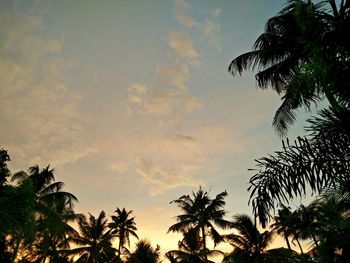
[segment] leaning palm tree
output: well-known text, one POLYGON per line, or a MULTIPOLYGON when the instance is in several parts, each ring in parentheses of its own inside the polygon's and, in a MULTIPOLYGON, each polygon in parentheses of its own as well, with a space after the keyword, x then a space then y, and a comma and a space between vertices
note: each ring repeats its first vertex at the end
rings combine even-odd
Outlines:
POLYGON ((104 211, 101 211, 97 218, 90 214, 89 217, 89 222, 86 218, 81 218, 78 223, 80 235, 71 237, 70 241, 77 245, 78 247, 66 252, 72 255, 80 255, 76 262, 96 263, 111 262, 115 257, 116 249, 112 247, 112 243, 111 242, 114 236, 111 234, 111 230, 108 227, 106 216, 104 211))
POLYGON ((198 263, 213 262, 205 259, 207 256, 211 256, 224 255, 220 250, 211 250, 207 249, 205 250, 198 231, 195 229, 191 229, 184 233, 183 232, 184 237, 178 244, 179 250, 173 250, 166 252, 166 258, 175 262, 188 263, 198 263))
POLYGON ((137 242, 135 251, 130 254, 127 258, 126 262, 129 263, 159 263, 160 261, 160 247, 158 246, 154 249, 148 240, 141 240, 137 242))
POLYGON ((134 222, 134 217, 128 217, 132 214, 132 210, 128 211, 126 211, 124 207, 121 211, 118 207, 115 211, 117 215, 115 215, 111 216, 112 221, 113 222, 109 223, 109 228, 112 230, 111 233, 117 235, 119 240, 118 253, 118 262, 122 260, 121 259, 122 250, 127 249, 124 244, 126 244, 130 247, 130 236, 133 236, 138 239, 138 237, 135 231, 137 230, 135 220, 134 222))
MULTIPOLYGON (((184 195, 177 199, 171 202, 177 204, 183 212, 183 214, 176 216, 177 223, 176 223, 169 228, 168 232, 185 232, 192 228, 201 232, 202 244, 205 252, 207 250, 206 243, 206 236, 209 235, 213 240, 215 245, 223 241, 223 239, 216 229, 215 226, 225 229, 229 227, 230 222, 224 219, 226 212, 223 208, 225 204, 224 198, 228 195, 226 191, 219 194, 213 199, 210 198, 208 192, 204 192, 200 187, 197 193, 192 192, 192 197, 189 195, 184 195)), ((207 260, 207 255, 205 255, 205 260, 207 260)))
POLYGON ((238 231, 238 234, 229 234, 225 236, 225 239, 232 245, 234 249, 232 253, 225 257, 224 262, 263 262, 263 259, 266 254, 268 246, 272 243, 274 234, 273 231, 269 231, 267 230, 262 233, 260 233, 253 221, 249 216, 243 214, 234 216, 234 220, 231 224, 231 227, 237 231, 238 231))

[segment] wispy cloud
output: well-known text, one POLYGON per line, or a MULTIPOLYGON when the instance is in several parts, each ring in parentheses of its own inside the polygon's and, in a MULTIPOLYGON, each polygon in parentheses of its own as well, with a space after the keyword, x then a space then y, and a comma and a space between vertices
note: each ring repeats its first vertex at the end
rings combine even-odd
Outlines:
POLYGON ((199 57, 199 53, 198 52, 194 46, 192 37, 188 33, 181 31, 174 31, 176 32, 171 32, 169 36, 169 46, 175 50, 180 57, 186 59, 191 60, 195 59, 199 57))
POLYGON ((148 114, 155 114, 162 115, 171 113, 175 110, 178 110, 182 112, 190 112, 201 107, 202 104, 200 100, 188 94, 188 89, 186 85, 186 81, 189 77, 189 72, 187 66, 184 64, 176 64, 169 66, 162 66, 157 69, 155 75, 155 80, 153 86, 149 87, 143 84, 132 84, 128 90, 129 92, 128 99, 131 104, 130 109, 137 112, 148 114))
POLYGON ((163 193, 167 190, 181 186, 196 186, 200 184, 200 180, 196 180, 186 175, 186 171, 182 168, 176 170, 172 169, 168 169, 155 164, 150 160, 148 160, 141 158, 136 161, 136 172, 146 181, 151 185, 150 192, 151 195, 158 195, 163 193))
POLYGON ((187 0, 175 0, 174 5, 174 14, 177 20, 180 24, 181 25, 188 29, 190 29, 196 26, 197 26, 198 23, 192 18, 188 15, 188 11, 190 10, 190 5, 185 1, 187 0))
POLYGON ((221 33, 221 27, 220 23, 213 20, 207 19, 206 20, 202 28, 204 37, 207 39, 208 45, 208 46, 217 50, 220 51, 221 49, 220 37, 221 33))
POLYGON ((71 92, 68 86, 62 80, 62 73, 74 66, 75 62, 58 59, 55 55, 60 52, 62 42, 58 39, 50 37, 41 37, 33 33, 39 31, 44 27, 41 17, 18 12, 14 13, 10 11, 1 11, 0 18, 0 31, 4 33, 0 43, 0 79, 1 93, 0 100, 2 128, 0 132, 0 139, 16 158, 15 162, 25 162, 25 167, 38 163, 44 165, 51 163, 57 164, 75 160, 90 151, 86 146, 81 135, 83 124, 77 110, 77 105, 79 101, 79 96, 71 92))

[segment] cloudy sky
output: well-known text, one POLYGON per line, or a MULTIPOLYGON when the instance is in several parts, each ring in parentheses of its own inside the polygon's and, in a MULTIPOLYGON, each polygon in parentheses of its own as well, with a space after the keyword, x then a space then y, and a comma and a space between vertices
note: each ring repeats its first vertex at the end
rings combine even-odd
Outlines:
MULTIPOLYGON (((273 91, 257 89, 253 75, 248 73, 234 78, 226 71, 230 61, 236 56, 250 49, 254 41, 263 29, 264 23, 280 9, 285 0, 167 0, 51 1, 0 1, 0 99, 1 121, 0 138, 1 146, 9 151, 12 160, 10 168, 15 171, 37 164, 43 167, 49 164, 56 169, 56 179, 66 182, 66 188, 78 197, 77 211, 97 214, 104 209, 109 216, 118 207, 133 210, 141 237, 146 237, 162 246, 163 251, 175 248, 178 240, 175 234, 165 234, 178 211, 170 201, 197 189, 201 185, 213 195, 225 190, 230 194, 227 200, 228 217, 238 213, 251 213, 248 203, 247 183, 252 173, 246 170, 254 167, 254 159, 278 149, 281 143, 271 126, 272 117, 281 100, 273 91)), ((300 124, 295 126, 291 134, 301 134, 300 124)))

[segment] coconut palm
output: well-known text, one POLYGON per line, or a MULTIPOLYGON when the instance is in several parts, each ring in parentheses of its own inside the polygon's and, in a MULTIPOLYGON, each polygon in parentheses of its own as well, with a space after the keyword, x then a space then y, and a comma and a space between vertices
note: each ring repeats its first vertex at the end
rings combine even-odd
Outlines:
POLYGON ((273 239, 273 231, 269 231, 267 230, 262 233, 260 233, 253 221, 248 215, 241 214, 234 216, 234 220, 231 224, 231 227, 237 231, 238 231, 238 234, 233 233, 225 236, 225 239, 232 245, 234 249, 232 253, 224 258, 224 262, 245 262, 247 263, 252 262, 256 263, 260 262, 264 262, 263 260, 264 256, 268 250, 268 246, 272 243, 273 239))
POLYGON ((315 4, 310 1, 294 0, 288 0, 284 8, 274 17, 270 18, 266 24, 264 33, 259 36, 254 45, 253 50, 239 56, 232 61, 228 70, 233 74, 240 73, 249 69, 258 69, 256 76, 258 87, 265 88, 271 85, 279 94, 283 94, 282 104, 274 116, 273 124, 281 135, 285 135, 288 126, 295 121, 295 110, 303 106, 309 108, 312 103, 320 100, 325 95, 335 111, 348 106, 350 100, 349 83, 350 83, 348 74, 344 74, 350 68, 349 59, 350 55, 348 34, 344 28, 348 28, 350 15, 349 11, 350 7, 349 1, 341 1, 339 6, 332 0, 325 1, 315 4), (326 1, 331 8, 327 10, 326 1))
POLYGON ((350 202, 349 179, 348 182, 340 187, 336 187, 337 192, 328 189, 324 194, 319 197, 307 207, 305 209, 308 211, 313 211, 314 216, 314 220, 317 224, 317 228, 315 228, 315 233, 319 242, 315 249, 319 256, 322 262, 333 262, 336 258, 340 262, 346 262, 350 255, 350 211, 349 200, 350 202), (340 253, 336 251, 342 251, 340 253))
POLYGON ((119 240, 118 253, 118 263, 121 259, 122 249, 128 249, 124 246, 127 244, 129 248, 130 246, 130 236, 133 236, 138 239, 138 237, 135 231, 137 230, 135 220, 134 222, 134 217, 130 217, 132 210, 128 211, 126 211, 124 207, 121 211, 118 207, 115 211, 116 215, 111 216, 112 221, 113 222, 109 223, 109 227, 112 231, 111 233, 117 235, 119 240))
POLYGON ((136 247, 135 251, 130 254, 127 258, 126 262, 129 263, 159 263, 160 261, 160 247, 158 246, 154 249, 148 240, 141 240, 136 243, 136 247))
POLYGON ((350 171, 350 143, 349 122, 350 112, 347 111, 340 115, 328 110, 323 110, 320 117, 314 117, 308 122, 312 124, 307 128, 310 136, 302 138, 297 138, 292 145, 288 140, 283 142, 283 149, 271 155, 256 160, 257 164, 256 174, 250 180, 250 185, 248 189, 251 193, 250 198, 255 216, 259 218, 260 223, 265 227, 267 222, 271 219, 270 211, 273 210, 277 203, 283 203, 287 204, 292 198, 305 195, 308 188, 314 193, 320 194, 327 187, 341 183, 347 178, 350 171))
MULTIPOLYGON (((206 243, 206 237, 207 235, 213 239, 215 245, 223 241, 222 237, 215 228, 215 226, 225 229, 229 227, 230 223, 224 219, 226 212, 223 208, 225 204, 224 198, 228 195, 226 191, 219 194, 213 199, 210 198, 208 192, 204 192, 200 187, 196 193, 192 192, 192 197, 189 195, 184 195, 179 198, 171 202, 177 204, 183 212, 183 214, 176 216, 177 223, 176 223, 169 228, 168 232, 186 232, 190 229, 194 229, 199 232, 200 230, 204 252, 207 250, 206 243)), ((207 255, 205 255, 205 259, 207 260, 207 255)))
POLYGON ((205 250, 198 231, 195 229, 189 229, 187 232, 183 233, 184 237, 178 244, 179 250, 173 250, 166 252, 166 256, 170 261, 173 260, 173 262, 190 263, 198 263, 213 262, 205 259, 206 257, 211 256, 223 255, 223 252, 216 250, 211 250, 207 249, 205 250))
POLYGON ((53 206, 42 216, 36 222, 37 228, 36 239, 33 248, 35 251, 36 260, 44 262, 48 259, 51 262, 65 262, 62 260, 68 260, 66 256, 68 249, 69 251, 70 245, 69 240, 79 235, 78 233, 70 224, 83 218, 83 215, 75 213, 73 209, 65 204, 63 200, 57 200, 53 206))
POLYGON ((10 184, 7 178, 11 177, 11 173, 6 164, 11 160, 6 150, 1 148, 0 151, 0 236, 8 234, 10 230, 12 235, 20 229, 25 232, 27 237, 33 236, 34 229, 34 215, 33 211, 34 205, 34 197, 33 188, 30 182, 24 182, 20 185, 16 186, 10 184))
POLYGON ((278 215, 274 217, 274 222, 271 226, 272 230, 273 230, 278 234, 283 236, 286 242, 288 249, 291 250, 289 239, 288 239, 291 234, 291 224, 290 220, 292 212, 290 211, 290 207, 287 207, 281 204, 282 208, 278 210, 278 215))
MULTIPOLYGON (((35 229, 33 229, 33 236, 35 230, 35 241, 33 251, 37 251, 39 254, 31 255, 35 258, 38 257, 43 259, 44 261, 46 257, 51 257, 53 252, 59 247, 64 248, 64 246, 58 244, 65 239, 66 231, 71 231, 71 230, 67 223, 72 220, 75 215, 73 211, 74 204, 79 200, 71 193, 63 191, 64 183, 55 181, 54 170, 48 166, 42 170, 37 166, 29 167, 29 173, 21 172, 15 173, 10 180, 17 183, 18 187, 22 187, 28 184, 31 186, 33 193, 33 204, 32 208, 35 218, 35 229)), ((16 248, 13 256, 16 257, 16 252, 25 237, 22 230, 19 227, 17 233, 14 237, 17 238, 16 248)), ((29 244, 23 244, 24 246, 29 244)))
POLYGON ((112 247, 112 242, 113 236, 110 229, 108 229, 108 225, 106 216, 104 211, 101 211, 98 217, 96 219, 93 215, 89 214, 89 221, 85 218, 80 218, 78 224, 80 235, 78 236, 71 237, 70 240, 79 247, 73 249, 69 251, 70 254, 75 255, 80 255, 76 262, 99 263, 109 262, 115 258, 116 249, 112 247))

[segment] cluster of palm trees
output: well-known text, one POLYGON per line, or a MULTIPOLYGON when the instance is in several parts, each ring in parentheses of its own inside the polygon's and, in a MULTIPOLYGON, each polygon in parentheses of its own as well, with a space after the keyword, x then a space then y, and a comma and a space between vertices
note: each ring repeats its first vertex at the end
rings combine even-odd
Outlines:
POLYGON ((171 202, 177 204, 183 213, 175 217, 177 222, 169 228, 169 232, 181 232, 184 238, 178 242, 178 250, 168 251, 165 256, 170 262, 179 263, 198 263, 213 262, 212 260, 221 256, 224 263, 237 263, 294 262, 347 262, 350 258, 350 226, 349 191, 345 195, 338 191, 332 191, 320 196, 308 206, 301 206, 293 211, 288 207, 282 205, 269 228, 261 232, 256 221, 249 216, 244 214, 235 215, 232 220, 225 220, 226 211, 224 209, 226 192, 219 193, 214 199, 209 197, 209 193, 200 189, 191 195, 185 195, 171 202), (285 239, 287 248, 279 248, 269 249, 278 234, 285 239), (233 246, 232 252, 225 253, 215 248, 219 244, 225 242, 233 246), (210 250, 207 243, 210 238, 214 247, 210 250), (219 229, 226 230, 223 234, 219 234, 219 229), (299 250, 298 252, 292 248, 291 244, 299 250))
POLYGON ((37 166, 31 167, 28 173, 20 172, 11 175, 6 163, 10 160, 6 150, 0 149, 0 177, 1 181, 0 190, 0 262, 56 262, 60 263, 75 262, 101 263, 106 262, 142 262, 143 252, 150 257, 159 259, 159 248, 154 249, 147 240, 141 240, 137 243, 135 252, 128 251, 131 236, 137 239, 135 217, 131 217, 132 211, 117 208, 114 215, 108 219, 104 211, 101 211, 98 217, 89 214, 88 218, 82 214, 74 213, 74 205, 78 200, 74 195, 63 190, 64 183, 55 181, 54 171, 48 167, 41 169, 37 166), (73 228, 74 222, 78 227, 79 231, 73 228), (118 248, 113 246, 118 241, 118 248))
POLYGON ((303 248, 298 241, 302 239, 311 239, 313 244, 310 253, 317 262, 349 262, 350 203, 350 76, 350 0, 339 0, 314 1, 308 0, 288 0, 283 9, 275 16, 269 19, 262 34, 257 39, 252 50, 235 58, 229 66, 229 71, 234 74, 250 69, 258 69, 256 76, 258 87, 265 88, 270 86, 282 95, 282 104, 276 112, 273 121, 273 125, 282 137, 286 136, 289 126, 296 120, 296 112, 301 106, 309 109, 312 104, 326 98, 330 106, 308 120, 305 137, 298 137, 292 144, 286 139, 282 141, 283 146, 282 150, 256 160, 257 164, 256 174, 250 179, 249 193, 254 215, 265 229, 270 221, 278 233, 283 235, 290 249, 289 237, 298 244, 300 250, 303 254, 303 248), (309 192, 320 195, 313 203, 306 207, 302 206, 292 212, 287 206, 294 197, 302 197, 309 192), (279 204, 281 208, 277 216, 272 216, 279 204))
MULTIPOLYGON (((282 262, 350 262, 350 73, 350 0, 330 0, 314 2, 310 0, 287 0, 286 6, 275 16, 269 19, 263 33, 256 41, 252 50, 235 58, 229 66, 229 71, 234 74, 250 69, 258 69, 256 76, 258 86, 265 88, 270 86, 282 95, 282 103, 274 116, 273 123, 279 135, 286 136, 288 128, 296 120, 296 112, 301 106, 309 109, 312 104, 326 98, 330 105, 310 119, 306 135, 297 139, 292 144, 285 138, 281 150, 257 160, 256 174, 249 181, 250 203, 253 208, 253 219, 246 215, 236 215, 232 221, 225 219, 225 191, 212 198, 201 188, 190 195, 184 195, 173 201, 182 211, 168 232, 180 232, 183 236, 178 245, 178 249, 169 251, 164 255, 170 262, 185 263, 213 262, 214 256, 223 256, 223 262, 239 263, 282 262), (301 206, 293 211, 287 206, 293 198, 304 196, 309 190, 318 196, 309 206, 301 206), (275 235, 281 235, 285 240, 287 248, 268 249, 275 235), (224 241, 232 245, 232 251, 227 254, 214 248, 224 241), (291 245, 298 246, 299 253, 293 250, 291 245), (219 229, 226 230, 225 234, 220 234, 219 229), (266 230, 259 230, 258 223, 266 230)), ((6 163, 11 160, 6 151, 0 148, 0 262, 134 262, 153 263, 160 262, 160 247, 153 248, 147 240, 139 240, 133 253, 129 251, 131 237, 138 239, 136 225, 130 211, 117 209, 109 219, 103 210, 98 217, 76 214, 73 208, 78 199, 72 194, 63 190, 64 183, 55 181, 53 170, 48 167, 41 169, 36 166, 30 168, 28 173, 22 172, 11 175, 6 163), (75 221, 79 230, 71 227, 75 221)))
MULTIPOLYGON (((282 205, 273 219, 269 230, 260 231, 256 221, 247 215, 241 214, 234 216, 232 220, 227 220, 225 206, 226 191, 219 193, 213 198, 200 187, 198 191, 188 195, 184 195, 172 202, 180 208, 182 213, 174 218, 178 221, 170 227, 168 232, 179 232, 184 236, 178 243, 178 248, 167 252, 164 258, 173 263, 208 263, 221 257, 225 263, 253 262, 280 262, 285 259, 289 262, 345 262, 350 256, 350 198, 349 191, 335 185, 308 206, 301 206, 293 212, 289 207, 282 205), (277 234, 285 239, 287 248, 268 249, 277 234), (216 245, 227 242, 233 247, 229 254, 216 249, 216 245), (300 253, 293 250, 291 244, 298 247, 300 253), (300 241, 307 242, 307 247, 301 245, 300 241)), ((107 217, 103 210, 97 217, 90 214, 86 216, 74 213, 74 203, 78 201, 74 195, 63 190, 65 184, 55 181, 53 168, 47 167, 40 170, 37 166, 29 168, 29 173, 19 172, 11 176, 6 164, 9 160, 6 150, 0 150, 1 161, 0 214, 0 262, 56 262, 61 263, 74 262, 101 263, 99 262, 156 263, 161 262, 160 246, 153 248, 148 240, 139 240, 134 251, 129 251, 131 237, 138 239, 136 223, 131 211, 117 208, 114 215, 107 217), (73 226, 75 222, 78 231, 73 226)))

